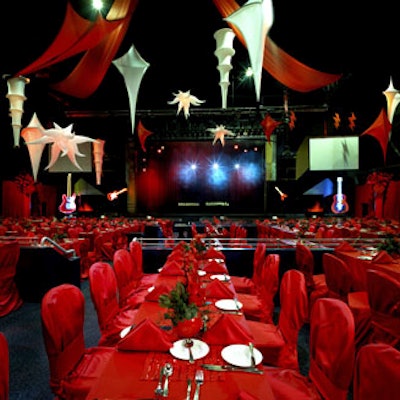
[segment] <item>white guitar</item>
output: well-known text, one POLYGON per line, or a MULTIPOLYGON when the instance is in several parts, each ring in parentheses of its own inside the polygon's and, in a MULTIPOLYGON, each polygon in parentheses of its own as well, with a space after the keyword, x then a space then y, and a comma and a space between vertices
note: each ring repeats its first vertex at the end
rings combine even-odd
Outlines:
POLYGON ((336 214, 346 213, 349 209, 349 206, 346 200, 346 196, 342 193, 342 186, 343 178, 341 177, 337 177, 337 193, 338 194, 334 195, 333 201, 331 207, 331 211, 336 214))

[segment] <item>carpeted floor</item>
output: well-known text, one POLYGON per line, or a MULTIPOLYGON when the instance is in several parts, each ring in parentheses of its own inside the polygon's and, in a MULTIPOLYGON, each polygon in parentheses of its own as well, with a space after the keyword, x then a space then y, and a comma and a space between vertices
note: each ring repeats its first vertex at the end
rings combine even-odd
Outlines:
MULTIPOLYGON (((40 316, 40 303, 25 303, 21 308, 0 319, 0 331, 4 333, 8 341, 10 358, 10 400, 50 400, 54 398, 49 387, 49 372, 47 355, 44 346, 40 316)), ((91 346, 96 345, 100 337, 96 312, 90 298, 89 283, 87 280, 82 282, 81 287, 86 299, 85 324, 84 329, 86 345, 91 346)), ((309 331, 308 326, 304 326, 299 336, 299 360, 302 372, 307 375, 308 369, 308 345, 309 331)))

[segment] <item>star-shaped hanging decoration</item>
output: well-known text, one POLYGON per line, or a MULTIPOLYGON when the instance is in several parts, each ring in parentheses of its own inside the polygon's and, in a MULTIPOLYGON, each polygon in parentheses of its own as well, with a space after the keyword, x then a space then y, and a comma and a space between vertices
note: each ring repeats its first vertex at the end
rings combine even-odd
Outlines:
POLYGON ((26 143, 27 145, 40 144, 51 144, 51 158, 49 163, 45 168, 46 170, 52 167, 56 162, 61 152, 61 157, 67 155, 73 165, 80 170, 82 170, 76 159, 76 156, 85 157, 85 154, 81 153, 78 148, 78 144, 88 142, 94 142, 97 140, 84 136, 76 135, 72 130, 72 124, 62 129, 58 124, 54 123, 54 128, 41 130, 43 136, 40 138, 26 143))
POLYGON ((269 113, 267 113, 263 120, 260 123, 263 129, 268 142, 270 142, 270 138, 272 134, 276 128, 278 126, 282 123, 281 121, 277 121, 273 119, 269 113))
POLYGON ((184 112, 184 115, 186 119, 190 116, 189 109, 192 104, 193 105, 198 106, 205 102, 205 100, 201 100, 197 98, 197 97, 190 94, 190 90, 186 92, 181 92, 183 91, 179 90, 178 93, 174 93, 172 94, 176 97, 172 100, 167 102, 169 103, 167 104, 178 104, 177 116, 181 111, 183 108, 184 112))
POLYGON ((231 136, 235 136, 235 134, 231 131, 226 129, 224 125, 218 125, 214 128, 208 128, 207 131, 212 132, 214 136, 214 138, 212 144, 215 145, 215 143, 219 140, 224 147, 225 143, 225 135, 231 136))

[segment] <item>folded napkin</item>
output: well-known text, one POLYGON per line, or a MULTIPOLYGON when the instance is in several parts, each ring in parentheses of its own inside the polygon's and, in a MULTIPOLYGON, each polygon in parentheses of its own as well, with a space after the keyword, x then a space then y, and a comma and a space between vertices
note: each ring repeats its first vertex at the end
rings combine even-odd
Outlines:
POLYGON ((235 293, 224 283, 217 279, 214 279, 212 282, 207 285, 205 294, 207 298, 222 299, 230 298, 234 298, 235 297, 235 293))
POLYGON ((160 329, 151 319, 144 319, 134 328, 129 331, 128 334, 117 343, 117 349, 125 351, 155 351, 166 352, 171 348, 173 344, 167 332, 160 329))
POLYGON ((394 262, 394 260, 385 250, 381 250, 377 255, 373 257, 372 262, 382 264, 389 264, 394 262))
POLYGON ((164 284, 160 284, 156 286, 145 296, 145 301, 153 301, 158 302, 159 296, 162 294, 168 294, 171 290, 172 289, 168 286, 164 284))
POLYGON ((210 258, 223 259, 225 260, 225 256, 222 251, 220 251, 214 248, 215 247, 211 247, 203 254, 203 258, 208 259, 206 258, 212 259, 210 258))
POLYGON ((185 274, 182 268, 183 265, 184 264, 176 260, 168 260, 164 265, 160 271, 161 276, 162 275, 175 275, 173 276, 185 275, 185 274))
POLYGON ((338 245, 335 249, 335 251, 342 251, 347 252, 356 251, 356 250, 349 242, 345 241, 344 241, 338 245))
POLYGON ((227 314, 223 314, 203 335, 202 340, 209 344, 218 345, 243 344, 247 344, 254 339, 251 334, 248 330, 241 322, 242 320, 238 320, 238 317, 233 315, 227 314))
POLYGON ((203 270, 209 273, 220 274, 228 273, 227 267, 226 267, 225 263, 222 263, 218 262, 214 259, 210 260, 212 261, 207 262, 203 268, 203 270))

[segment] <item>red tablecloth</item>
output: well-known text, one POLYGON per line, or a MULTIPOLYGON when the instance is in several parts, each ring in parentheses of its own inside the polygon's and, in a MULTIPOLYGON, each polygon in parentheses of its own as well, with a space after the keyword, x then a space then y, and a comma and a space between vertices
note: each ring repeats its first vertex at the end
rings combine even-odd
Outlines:
MULTIPOLYGON (((182 400, 186 397, 187 379, 194 379, 196 370, 201 368, 201 364, 226 364, 221 355, 222 345, 210 345, 210 351, 204 358, 195 360, 194 365, 185 360, 181 360, 174 357, 168 352, 157 352, 115 351, 110 361, 106 364, 102 374, 95 383, 87 398, 88 400, 101 399, 145 399, 156 398, 154 391, 158 382, 160 368, 167 362, 173 364, 174 372, 170 380, 168 399, 182 400)), ((204 370, 204 383, 201 387, 201 399, 206 400, 241 399, 240 394, 245 393, 257 399, 273 400, 274 397, 266 376, 255 374, 239 372, 219 372, 204 370)), ((148 318, 167 329, 171 327, 170 321, 164 319, 163 314, 167 311, 160 307, 156 301, 145 301, 140 307, 136 317, 136 323, 148 318)), ((212 326, 216 319, 222 314, 213 304, 215 302, 211 298, 208 306, 210 311, 208 328, 212 326)), ((173 277, 159 275, 159 279, 156 284, 170 283, 173 277)), ((206 274, 204 283, 208 284, 210 276, 206 274)), ((243 322, 244 318, 241 314, 234 315, 243 322)), ((232 284, 227 282, 228 287, 234 290, 232 284)), ((193 383, 192 396, 194 392, 194 385, 193 383)))

